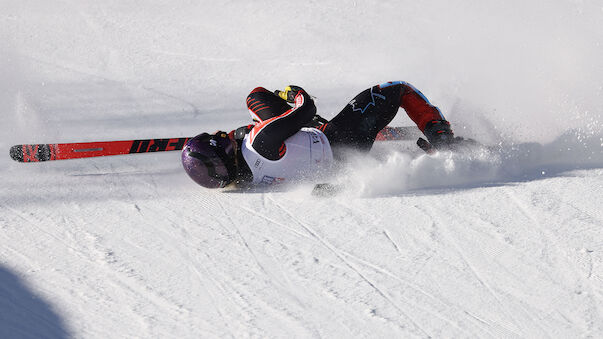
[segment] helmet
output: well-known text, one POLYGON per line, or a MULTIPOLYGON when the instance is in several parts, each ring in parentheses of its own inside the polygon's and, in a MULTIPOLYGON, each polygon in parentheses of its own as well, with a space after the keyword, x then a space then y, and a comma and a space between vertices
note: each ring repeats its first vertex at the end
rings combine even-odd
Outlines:
POLYGON ((228 135, 224 132, 219 132, 214 135, 203 133, 192 138, 187 142, 183 149, 181 157, 184 169, 193 181, 207 188, 220 188, 224 187, 234 180, 236 176, 235 153, 236 143, 230 139, 228 135))

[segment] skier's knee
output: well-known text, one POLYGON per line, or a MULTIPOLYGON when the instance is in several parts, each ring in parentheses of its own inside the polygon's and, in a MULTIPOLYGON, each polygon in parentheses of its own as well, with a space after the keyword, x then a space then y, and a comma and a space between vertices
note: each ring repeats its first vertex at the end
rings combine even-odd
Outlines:
POLYGON ((407 82, 403 81, 391 81, 380 84, 379 86, 381 89, 394 86, 400 87, 409 85, 407 82))

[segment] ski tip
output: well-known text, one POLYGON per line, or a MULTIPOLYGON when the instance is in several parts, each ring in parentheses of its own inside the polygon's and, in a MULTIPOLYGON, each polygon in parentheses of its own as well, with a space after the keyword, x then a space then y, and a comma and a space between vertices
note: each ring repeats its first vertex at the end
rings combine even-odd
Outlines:
POLYGON ((11 147, 9 153, 11 158, 16 161, 21 162, 23 162, 23 145, 15 145, 11 147))
POLYGON ((54 160, 54 154, 52 149, 52 145, 44 144, 33 144, 31 145, 15 145, 10 148, 9 154, 12 159, 18 162, 39 162, 43 161, 54 160))

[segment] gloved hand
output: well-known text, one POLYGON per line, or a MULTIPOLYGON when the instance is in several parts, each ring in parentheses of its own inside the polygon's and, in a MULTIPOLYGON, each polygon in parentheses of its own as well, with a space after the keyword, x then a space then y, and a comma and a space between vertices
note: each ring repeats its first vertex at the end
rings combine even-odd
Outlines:
MULTIPOLYGON (((303 90, 300 86, 290 85, 285 88, 285 91, 275 90, 274 93, 282 99, 287 101, 289 103, 295 103, 295 98, 299 91, 303 90)), ((324 118, 317 114, 312 118, 312 120, 304 127, 318 127, 328 122, 328 120, 324 118)))
POLYGON ((296 95, 298 94, 300 90, 304 90, 301 87, 293 85, 290 85, 286 87, 284 91, 276 90, 274 92, 276 95, 290 103, 294 103, 296 95))

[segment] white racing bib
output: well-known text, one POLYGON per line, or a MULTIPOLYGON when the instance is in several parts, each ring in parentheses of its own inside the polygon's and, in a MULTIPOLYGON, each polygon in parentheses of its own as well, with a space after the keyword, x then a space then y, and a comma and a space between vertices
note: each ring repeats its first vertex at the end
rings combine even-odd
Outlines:
POLYGON ((242 154, 250 169, 253 175, 253 184, 262 184, 269 185, 293 180, 308 179, 319 177, 330 169, 333 162, 333 156, 329 142, 324 134, 317 129, 303 127, 297 133, 285 140, 286 151, 284 156, 278 160, 270 160, 263 157, 252 147, 249 134, 246 135, 242 144, 242 154))

